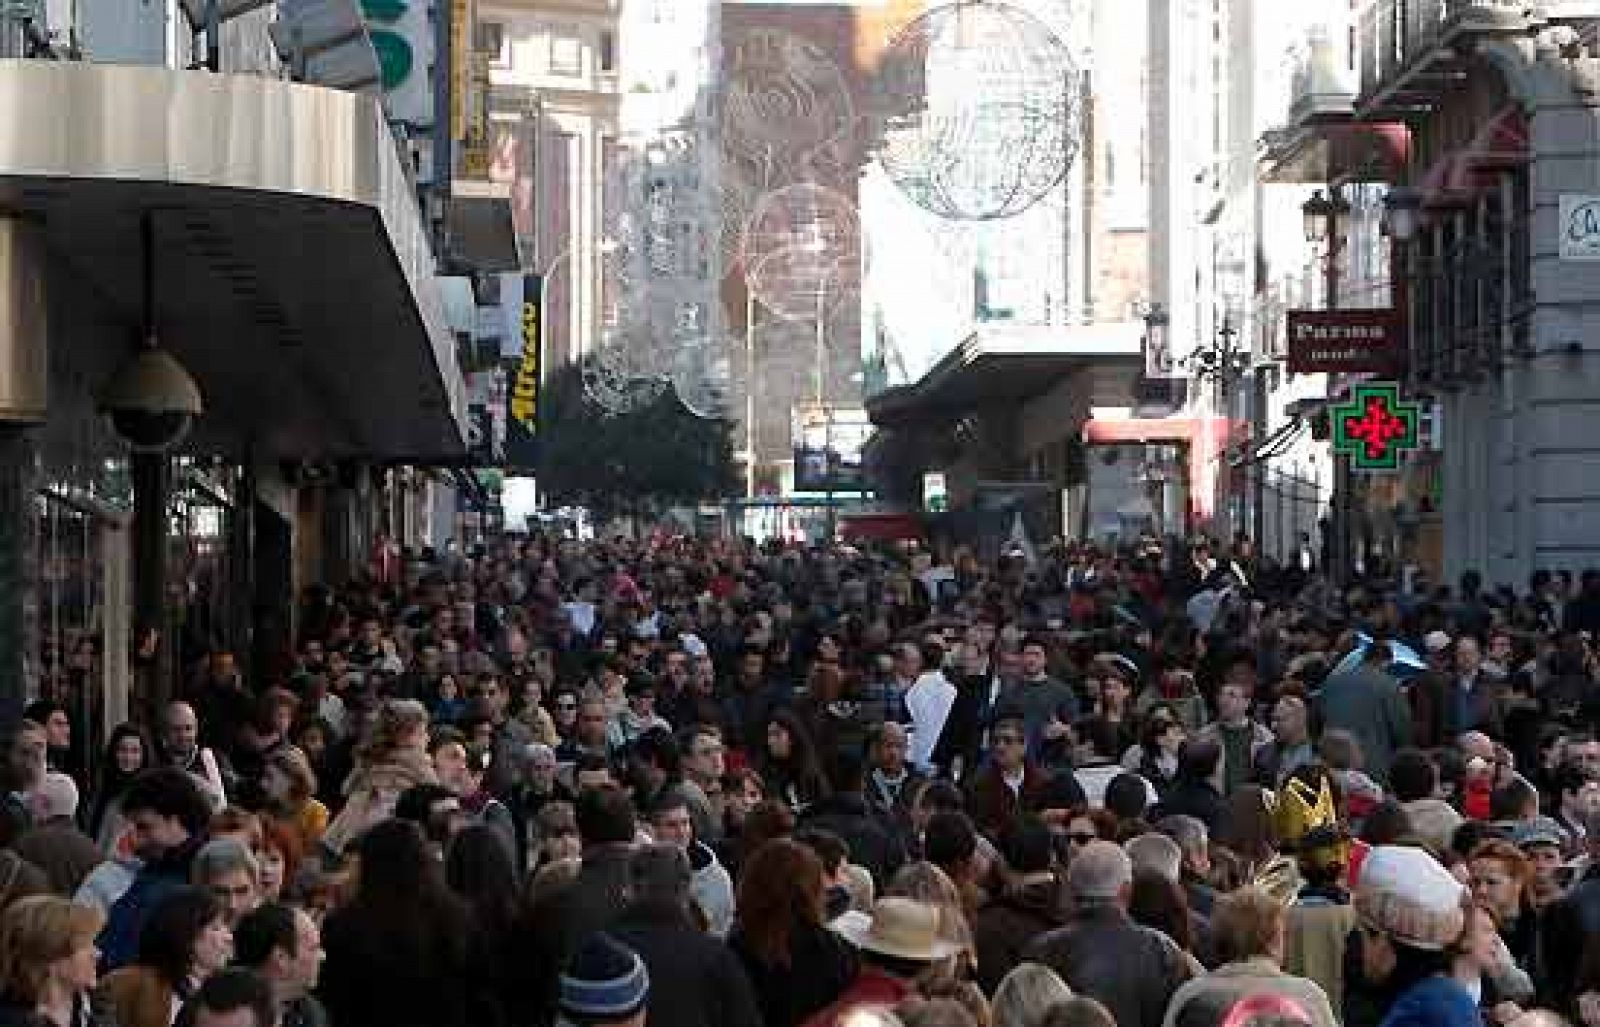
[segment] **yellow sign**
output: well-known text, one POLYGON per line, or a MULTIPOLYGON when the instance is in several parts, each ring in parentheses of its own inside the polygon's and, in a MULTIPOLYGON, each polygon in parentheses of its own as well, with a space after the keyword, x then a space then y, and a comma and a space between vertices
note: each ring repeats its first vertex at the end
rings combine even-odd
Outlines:
POLYGON ((512 418, 522 426, 529 435, 536 433, 539 383, 539 310, 536 302, 525 300, 522 309, 522 333, 524 343, 522 357, 515 376, 511 392, 510 410, 512 418))
POLYGON ((472 0, 451 0, 450 67, 450 100, 451 138, 457 140, 466 139, 469 93, 471 86, 469 71, 469 57, 474 48, 472 9, 472 0))

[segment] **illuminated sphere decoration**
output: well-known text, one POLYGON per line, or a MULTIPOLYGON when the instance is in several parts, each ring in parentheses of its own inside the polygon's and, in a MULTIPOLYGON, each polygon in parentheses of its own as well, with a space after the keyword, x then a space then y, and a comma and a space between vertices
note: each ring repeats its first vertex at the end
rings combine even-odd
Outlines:
POLYGON ((726 84, 721 101, 720 134, 727 156, 759 190, 797 180, 803 167, 835 162, 829 150, 847 141, 854 130, 856 116, 849 86, 838 64, 823 47, 791 33, 774 29, 755 29, 740 34, 732 43, 726 57, 726 84))
POLYGON ((785 320, 814 322, 826 317, 859 289, 861 227, 857 210, 848 198, 833 190, 808 182, 781 188, 762 197, 756 205, 744 235, 742 263, 746 285, 759 304, 785 320))
POLYGON ((1041 20, 1015 6, 989 0, 963 0, 930 10, 903 28, 884 55, 877 82, 877 100, 883 121, 883 140, 877 159, 890 178, 913 202, 940 217, 956 220, 993 220, 1019 215, 1062 183, 1075 157, 1079 141, 1078 71, 1066 46, 1041 20))
POLYGON ((734 342, 720 335, 683 344, 676 349, 671 379, 674 390, 681 404, 695 416, 706 419, 727 419, 743 411, 736 409, 739 391, 733 372, 734 342))

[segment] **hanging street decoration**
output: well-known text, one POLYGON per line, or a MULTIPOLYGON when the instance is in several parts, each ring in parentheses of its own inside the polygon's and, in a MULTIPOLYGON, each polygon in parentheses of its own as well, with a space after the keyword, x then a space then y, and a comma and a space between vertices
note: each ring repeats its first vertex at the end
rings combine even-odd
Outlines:
POLYGON ((1330 413, 1334 452, 1349 456, 1352 469, 1363 471, 1397 471, 1402 452, 1417 449, 1419 442, 1420 404, 1400 399, 1398 384, 1391 382, 1367 382, 1354 387, 1349 401, 1331 406, 1330 413))

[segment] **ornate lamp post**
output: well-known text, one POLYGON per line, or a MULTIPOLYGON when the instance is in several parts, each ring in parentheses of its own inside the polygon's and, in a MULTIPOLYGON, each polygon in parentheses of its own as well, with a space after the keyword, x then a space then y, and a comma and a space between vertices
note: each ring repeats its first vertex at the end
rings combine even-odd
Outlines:
MULTIPOLYGON (((1339 307, 1340 256, 1345 246, 1351 207, 1336 185, 1327 197, 1318 189, 1302 206, 1305 239, 1312 245, 1324 247, 1325 308, 1331 310, 1339 307)), ((1353 547, 1352 526, 1352 478, 1349 461, 1345 456, 1334 453, 1334 487, 1332 519, 1332 566, 1329 570, 1336 581, 1347 581, 1352 564, 1353 547)))

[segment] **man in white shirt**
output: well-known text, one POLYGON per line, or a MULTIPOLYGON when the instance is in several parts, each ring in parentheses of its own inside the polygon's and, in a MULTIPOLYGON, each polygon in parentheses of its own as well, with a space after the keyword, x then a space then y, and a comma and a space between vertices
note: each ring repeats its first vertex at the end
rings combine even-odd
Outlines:
POLYGON ((933 771, 932 757, 948 718, 957 693, 956 687, 946 679, 941 669, 944 654, 934 646, 927 646, 922 655, 924 665, 930 668, 922 673, 906 693, 905 703, 912 722, 910 761, 914 767, 925 772, 933 771))

